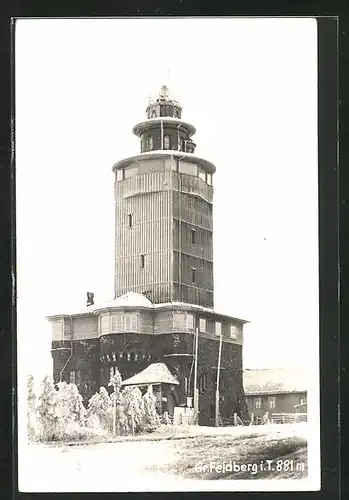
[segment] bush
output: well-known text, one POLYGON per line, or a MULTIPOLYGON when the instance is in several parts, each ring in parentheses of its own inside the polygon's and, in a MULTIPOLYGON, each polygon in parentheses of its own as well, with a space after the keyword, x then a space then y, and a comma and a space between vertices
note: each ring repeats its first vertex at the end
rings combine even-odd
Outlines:
POLYGON ((34 378, 32 375, 28 375, 27 384, 27 433, 29 441, 35 440, 37 433, 37 428, 36 407, 36 395, 34 389, 34 378))
POLYGON ((134 433, 138 432, 142 429, 145 417, 144 403, 141 392, 138 387, 127 386, 122 392, 121 395, 122 401, 122 405, 126 419, 127 423, 128 431, 134 433))
POLYGON ((44 442, 53 441, 65 441, 86 440, 110 435, 113 431, 114 417, 115 419, 115 434, 120 435, 133 434, 141 432, 151 432, 159 426, 160 420, 156 410, 156 399, 150 386, 143 397, 139 388, 130 386, 120 390, 122 380, 118 370, 110 381, 115 391, 109 396, 105 388, 101 387, 99 392, 93 395, 89 401, 87 411, 82 402, 82 398, 76 385, 59 382, 55 386, 51 377, 45 376, 41 384, 39 395, 36 402, 33 377, 29 376, 27 385, 28 411, 28 437, 44 442))
POLYGON ((48 441, 56 439, 57 431, 58 418, 56 414, 57 394, 52 378, 46 375, 42 381, 37 405, 38 429, 37 438, 41 441, 48 441))
POLYGON ((108 410, 111 405, 111 399, 108 394, 107 390, 103 387, 101 387, 99 393, 94 394, 89 401, 88 406, 86 417, 88 427, 92 427, 96 426, 97 422, 100 427, 104 429, 110 429, 110 418, 108 414, 108 410))
POLYGON ((152 386, 148 386, 147 392, 143 396, 144 416, 144 420, 143 429, 147 432, 151 432, 157 428, 160 423, 160 419, 158 414, 156 410, 156 398, 153 393, 152 386))

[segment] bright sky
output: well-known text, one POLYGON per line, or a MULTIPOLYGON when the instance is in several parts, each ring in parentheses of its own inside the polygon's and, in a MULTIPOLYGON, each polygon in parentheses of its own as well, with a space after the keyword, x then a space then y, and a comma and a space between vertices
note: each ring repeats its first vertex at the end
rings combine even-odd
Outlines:
POLYGON ((196 126, 197 154, 216 164, 214 211, 215 304, 216 311, 251 320, 245 330, 244 367, 253 367, 316 364, 318 353, 317 136, 317 25, 314 19, 226 19, 19 20, 16 26, 16 160, 17 206, 18 349, 20 374, 41 375, 52 369, 50 350, 51 332, 44 316, 82 307, 88 291, 93 291, 97 301, 113 298, 113 179, 111 168, 116 161, 139 152, 139 141, 131 132, 133 125, 144 119, 148 96, 166 82, 179 95, 183 105, 183 119, 196 126))

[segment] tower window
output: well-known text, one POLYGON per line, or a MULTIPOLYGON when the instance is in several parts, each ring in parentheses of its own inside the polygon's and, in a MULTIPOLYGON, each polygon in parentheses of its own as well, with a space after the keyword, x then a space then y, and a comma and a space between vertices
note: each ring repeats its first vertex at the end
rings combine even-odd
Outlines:
POLYGON ((170 149, 170 136, 166 134, 164 137, 164 149, 166 149, 166 150, 170 149))
POLYGON ((132 215, 133 214, 129 214, 128 217, 128 226, 131 227, 132 227, 133 224, 132 215))
POLYGON ((141 268, 144 268, 145 266, 145 255, 141 255, 141 268))
POLYGON ((190 313, 187 313, 186 318, 186 328, 190 330, 193 330, 194 328, 194 315, 190 313))
POLYGON ((117 181, 121 181, 125 179, 125 169, 118 169, 116 175, 117 181))
POLYGON ((196 241, 195 242, 196 238, 196 231, 197 230, 193 229, 191 231, 191 243, 194 245, 196 241))
POLYGON ((215 332, 217 336, 221 336, 222 334, 222 326, 221 322, 216 322, 215 328, 215 332))
POLYGON ((124 331, 129 332, 135 332, 137 329, 137 313, 125 313, 124 316, 124 331))
POLYGON ((150 136, 148 138, 148 150, 151 150, 149 151, 153 150, 153 138, 154 137, 150 136))
POLYGON ((231 338, 236 340, 238 335, 237 327, 233 325, 231 325, 230 328, 230 336, 231 338))
POLYGON ((212 186, 212 174, 207 173, 206 176, 206 181, 208 185, 212 186))
POLYGON ((205 171, 201 170, 203 169, 198 169, 198 174, 199 178, 206 182, 206 175, 205 171))
POLYGON ((127 361, 130 361, 131 359, 131 354, 129 351, 127 354, 127 361))
POLYGON ((200 318, 199 327, 200 325, 200 332, 206 333, 206 319, 204 318, 200 318))
POLYGON ((192 283, 195 283, 196 281, 196 268, 192 267, 191 270, 191 277, 192 283))

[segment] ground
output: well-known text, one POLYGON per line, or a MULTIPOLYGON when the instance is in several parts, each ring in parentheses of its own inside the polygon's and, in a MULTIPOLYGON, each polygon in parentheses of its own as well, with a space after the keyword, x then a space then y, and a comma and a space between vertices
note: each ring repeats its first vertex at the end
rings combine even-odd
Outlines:
POLYGON ((286 425, 216 428, 192 427, 188 428, 168 426, 164 427, 155 435, 150 435, 140 440, 137 436, 112 442, 74 445, 31 445, 20 453, 19 469, 20 491, 136 491, 178 489, 173 485, 181 483, 184 492, 188 481, 208 480, 245 479, 251 480, 266 479, 301 479, 307 477, 307 451, 306 424, 286 425))

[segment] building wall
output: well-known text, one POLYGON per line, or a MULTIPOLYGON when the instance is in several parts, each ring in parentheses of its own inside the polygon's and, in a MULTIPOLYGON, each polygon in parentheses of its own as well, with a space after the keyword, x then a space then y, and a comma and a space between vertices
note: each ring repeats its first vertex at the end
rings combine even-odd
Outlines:
POLYGON ((254 414, 257 417, 263 416, 266 412, 273 413, 296 413, 295 405, 299 404, 303 398, 305 403, 306 400, 306 392, 301 392, 297 393, 273 394, 251 395, 246 395, 246 400, 248 407, 249 412, 254 414), (275 407, 270 407, 270 398, 275 396, 275 407), (256 407, 256 401, 259 401, 259 397, 261 402, 261 407, 259 408, 256 407))
MULTIPOLYGON (((63 380, 69 381, 71 372, 75 372, 78 387, 86 402, 102 385, 107 386, 112 371, 116 366, 120 371, 123 379, 128 378, 142 370, 151 363, 164 362, 181 383, 175 390, 179 404, 185 404, 187 395, 192 396, 194 375, 193 366, 195 339, 195 326, 198 322, 198 317, 188 319, 189 311, 174 308, 167 310, 153 311, 154 317, 147 311, 138 311, 136 332, 124 332, 103 334, 103 329, 99 338, 68 341, 52 341, 52 353, 54 364, 54 380, 58 381, 63 368, 63 380), (66 350, 55 350, 63 346, 66 350), (71 345, 73 348, 71 357, 71 345)), ((213 330, 199 335, 198 354, 198 385, 200 389, 199 407, 200 413, 199 421, 201 425, 213 425, 212 410, 215 400, 216 381, 219 339, 215 334, 213 330)), ((223 418, 230 418, 235 411, 239 412, 242 416, 246 415, 242 382, 242 347, 239 343, 227 341, 222 344, 221 396, 222 394, 221 411, 223 418)), ((114 324, 113 312, 100 315, 106 317, 106 323, 112 332, 114 324)), ((84 330, 78 321, 78 328, 84 330)), ((84 318, 87 327, 88 321, 84 318)))
POLYGON ((80 382, 78 385, 79 391, 86 402, 98 389, 99 351, 99 340, 95 338, 96 339, 76 340, 72 342, 68 341, 52 341, 53 373, 54 382, 60 381, 60 376, 62 371, 62 379, 68 383, 70 380, 69 372, 79 372, 80 382))

